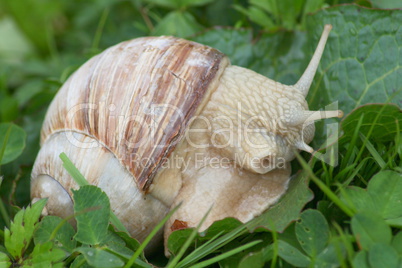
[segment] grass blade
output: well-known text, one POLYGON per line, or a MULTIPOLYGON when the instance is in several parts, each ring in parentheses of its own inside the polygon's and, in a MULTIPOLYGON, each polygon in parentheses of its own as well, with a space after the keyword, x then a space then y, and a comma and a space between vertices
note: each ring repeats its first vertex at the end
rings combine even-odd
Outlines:
MULTIPOLYGON (((354 164, 353 166, 354 168, 350 174, 346 177, 346 173, 345 176, 346 178, 342 184, 341 188, 342 187, 344 188, 346 187, 353 181, 356 176, 366 163, 368 159, 369 158, 364 158, 359 164, 357 167, 354 167, 354 164)), ((336 178, 339 176, 336 176, 334 180, 335 181, 340 181, 340 179, 336 178)), ((339 178, 341 178, 340 176, 339 178)))
POLYGON ((75 166, 64 152, 59 155, 59 156, 63 162, 63 166, 72 177, 75 181, 80 187, 82 186, 89 185, 88 181, 85 178, 81 173, 75 166))
MULTIPOLYGON (((351 160, 351 156, 354 150, 357 140, 359 131, 364 119, 364 115, 363 113, 361 117, 360 117, 355 129, 353 135, 351 139, 345 156, 342 161, 340 169, 341 170, 345 169, 348 166, 352 165, 351 160)), ((356 161, 358 160, 357 158, 356 161)))
POLYGON ((179 262, 181 258, 192 242, 197 234, 199 229, 203 223, 206 219, 210 212, 212 208, 212 205, 197 226, 192 232, 189 237, 186 241, 181 248, 179 252, 168 264, 166 268, 169 268, 176 267, 177 263, 179 262))
POLYGON ((211 253, 222 247, 241 235, 242 235, 247 231, 246 226, 247 225, 241 225, 234 229, 230 232, 219 238, 215 240, 213 239, 218 236, 216 236, 212 239, 200 247, 196 249, 182 260, 182 261, 177 264, 177 267, 183 267, 199 260, 211 253), (204 245, 207 244, 206 246, 204 245))
POLYGON ((373 157, 379 166, 383 169, 386 167, 386 163, 385 162, 382 158, 378 152, 374 147, 372 143, 361 133, 359 133, 360 135, 360 137, 363 143, 365 143, 366 147, 373 157))
MULTIPOLYGON (((0 200, 0 211, 1 215, 3 218, 5 224, 7 228, 10 228, 10 218, 5 206, 4 205, 3 200, 0 200)), ((1 190, 1 185, 4 179, 1 175, 0 177, 0 188, 1 190)), ((4 236, 5 235, 1 236, 4 237, 4 236)), ((1 158, 0 160, 1 162, 1 158)))
POLYGON ((381 109, 378 112, 376 116, 372 122, 369 123, 371 123, 369 131, 368 130, 366 138, 367 139, 363 140, 363 143, 359 151, 358 155, 356 159, 359 160, 361 156, 363 153, 364 149, 366 146, 366 142, 368 142, 371 137, 372 134, 378 121, 380 117, 383 113, 386 106, 384 104, 381 109))
POLYGON ((105 24, 109 15, 109 8, 105 8, 103 11, 98 24, 92 44, 91 49, 92 54, 93 53, 96 53, 99 48, 99 45, 102 35, 105 24))
MULTIPOLYGON (((88 181, 85 178, 81 173, 75 166, 64 152, 59 156, 63 162, 63 166, 72 177, 75 181, 80 187, 82 186, 89 185, 88 181)), ((110 220, 113 226, 115 226, 117 230, 129 233, 127 229, 126 228, 117 217, 111 209, 110 218, 110 220)))
POLYGON ((172 210, 164 217, 162 221, 160 221, 146 238, 140 246, 134 253, 130 259, 126 264, 124 267, 124 268, 128 268, 132 266, 137 259, 144 250, 151 240, 156 234, 164 225, 168 219, 172 216, 173 213, 177 211, 177 210, 180 206, 180 204, 172 210))
POLYGON ((237 253, 247 249, 253 246, 262 242, 261 240, 256 240, 258 241, 253 241, 244 245, 229 251, 217 256, 199 263, 191 266, 193 268, 200 268, 209 266, 219 261, 227 258, 237 253))
POLYGON ((204 257, 205 255, 204 256, 205 251, 209 251, 208 252, 207 254, 211 252, 208 248, 208 244, 209 245, 217 239, 223 232, 223 230, 199 247, 197 248, 187 256, 180 262, 177 265, 177 267, 182 267, 188 265, 192 262, 198 261, 200 259, 204 257))
POLYGON ((305 172, 307 172, 312 181, 327 195, 330 200, 334 203, 346 214, 350 217, 352 217, 355 213, 355 212, 342 202, 336 194, 332 192, 330 188, 326 185, 318 178, 316 177, 314 173, 310 167, 300 155, 299 153, 296 153, 296 156, 303 168, 305 172))

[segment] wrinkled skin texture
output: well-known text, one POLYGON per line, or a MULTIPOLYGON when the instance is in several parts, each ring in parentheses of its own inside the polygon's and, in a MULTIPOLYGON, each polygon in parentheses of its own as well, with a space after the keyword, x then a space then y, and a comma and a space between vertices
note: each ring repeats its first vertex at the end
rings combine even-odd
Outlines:
POLYGON ((217 88, 198 117, 194 120, 183 141, 171 157, 166 169, 160 173, 151 190, 151 194, 173 208, 181 203, 177 212, 170 218, 165 228, 165 241, 172 230, 185 227, 195 227, 211 207, 211 212, 200 229, 204 230, 215 221, 228 217, 234 217, 243 222, 247 222, 261 213, 277 201, 286 191, 290 175, 290 166, 288 162, 294 158, 295 142, 300 141, 310 142, 313 135, 313 125, 304 126, 308 135, 303 136, 303 125, 290 127, 283 122, 288 114, 295 110, 302 111, 307 110, 307 105, 303 95, 296 88, 280 84, 254 72, 237 66, 228 66, 222 76, 217 88), (282 110, 276 107, 282 102, 282 110))

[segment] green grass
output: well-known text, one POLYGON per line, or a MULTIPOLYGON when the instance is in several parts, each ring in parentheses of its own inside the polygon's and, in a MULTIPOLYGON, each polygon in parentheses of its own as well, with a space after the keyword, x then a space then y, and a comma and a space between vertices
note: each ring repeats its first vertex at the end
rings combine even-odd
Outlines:
MULTIPOLYGON (((0 0, 0 198, 0 266, 19 265, 46 267, 84 267, 88 264, 96 266, 110 262, 110 267, 151 267, 150 263, 170 267, 291 267, 377 267, 380 262, 386 267, 398 267, 402 262, 402 186, 401 87, 397 78, 401 70, 399 54, 393 52, 402 50, 398 37, 402 28, 402 10, 365 9, 357 6, 335 6, 345 2, 354 2, 374 8, 401 8, 400 1, 291 1, 295 9, 285 8, 277 1, 226 0, 218 1, 158 1, 154 0, 124 1, 68 1, 0 0), (251 69, 287 84, 295 83, 305 67, 325 23, 331 23, 333 28, 308 99, 310 109, 319 109, 335 100, 346 114, 339 126, 339 136, 335 143, 322 148, 318 152, 327 156, 327 161, 302 153, 292 162, 294 178, 287 195, 269 211, 245 225, 231 218, 216 222, 200 234, 197 228, 174 231, 167 242, 172 257, 166 259, 161 251, 155 256, 144 256, 144 249, 158 229, 162 227, 174 210, 161 221, 142 244, 131 238, 116 216, 103 208, 110 206, 108 198, 100 189, 90 185, 65 155, 61 155, 66 169, 81 187, 77 192, 75 219, 94 224, 74 230, 66 220, 48 216, 39 221, 39 212, 44 201, 28 206, 30 199, 29 187, 31 170, 39 148, 40 129, 48 106, 59 88, 74 71, 92 56, 121 41, 147 35, 160 34, 181 36, 215 47, 227 54, 233 63, 251 69), (79 199, 80 193, 98 197, 102 202, 97 205, 84 198, 79 199), (98 237, 90 241, 84 240, 76 233, 91 233, 98 237), (367 40, 367 31, 374 33, 367 40)), ((313 148, 319 148, 325 137, 325 124, 340 122, 328 120, 317 125, 313 148)))

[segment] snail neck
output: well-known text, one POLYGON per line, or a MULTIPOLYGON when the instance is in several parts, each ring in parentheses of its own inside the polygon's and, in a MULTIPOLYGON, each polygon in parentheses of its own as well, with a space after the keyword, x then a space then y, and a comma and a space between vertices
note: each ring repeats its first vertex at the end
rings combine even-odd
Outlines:
MULTIPOLYGON (((272 80, 251 70, 236 66, 228 66, 223 73, 216 89, 200 115, 200 120, 193 125, 192 129, 209 129, 204 136, 203 145, 208 138, 209 145, 216 148, 223 156, 235 159, 239 159, 243 168, 259 173, 265 173, 276 168, 278 163, 283 163, 292 160, 294 156, 293 147, 287 144, 294 144, 296 140, 301 139, 301 127, 288 127, 281 121, 291 109, 306 110, 308 106, 301 92, 291 86, 287 86, 272 80)), ((195 132, 197 136, 201 136, 202 131, 195 132)), ((198 137, 193 139, 198 141, 203 139, 198 137)), ((311 135, 315 131, 310 131, 311 135)))

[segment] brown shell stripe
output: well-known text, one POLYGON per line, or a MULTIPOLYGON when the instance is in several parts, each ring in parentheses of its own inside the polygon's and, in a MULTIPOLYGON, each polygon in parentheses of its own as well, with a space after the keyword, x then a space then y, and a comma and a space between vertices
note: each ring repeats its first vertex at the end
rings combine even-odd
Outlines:
MULTIPOLYGON (((106 146, 134 176, 140 189, 147 190, 158 170, 177 145, 209 86, 214 79, 224 55, 215 49, 182 39, 171 37, 144 37, 121 43, 94 57, 81 67, 63 86, 52 103, 47 114, 42 131, 42 143, 54 132, 78 132, 93 137, 99 141, 99 146, 106 146)), ((72 141, 70 146, 81 146, 72 141)))

